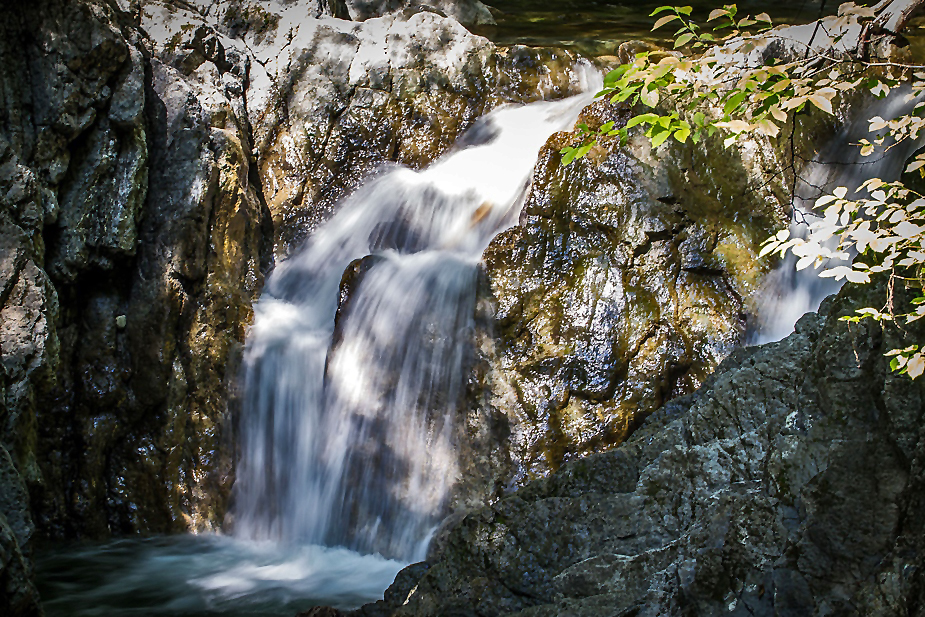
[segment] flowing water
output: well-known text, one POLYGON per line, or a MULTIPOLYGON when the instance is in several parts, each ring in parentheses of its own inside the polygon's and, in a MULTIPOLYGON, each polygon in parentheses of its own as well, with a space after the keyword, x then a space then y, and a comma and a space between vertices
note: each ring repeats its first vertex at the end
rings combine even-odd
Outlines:
MULTIPOLYGON (((862 158, 857 144, 860 139, 871 137, 868 130, 870 118, 878 116, 888 120, 909 113, 920 98, 909 100, 909 89, 896 89, 884 99, 874 100, 860 110, 813 160, 808 163, 801 172, 794 199, 795 219, 790 228, 793 237, 805 237, 806 227, 804 221, 811 224, 814 220, 813 209, 816 199, 838 187, 847 187, 849 198, 867 196, 855 192, 867 178, 879 178, 885 181, 895 181, 900 177, 906 161, 922 144, 922 139, 904 142, 884 152, 862 158)), ((799 271, 795 269, 797 258, 790 252, 764 280, 758 301, 759 310, 749 336, 749 344, 759 344, 779 340, 792 333, 797 320, 808 312, 817 310, 823 299, 839 290, 843 282, 817 276, 824 266, 817 270, 812 267, 799 271)))
MULTIPOLYGON (((245 359, 245 409, 241 430, 244 437, 236 486, 235 533, 238 537, 344 546, 409 561, 423 557, 428 536, 444 513, 457 472, 454 442, 455 418, 465 378, 466 345, 473 326, 477 264, 493 235, 515 222, 538 151, 553 132, 571 127, 582 107, 592 100, 590 94, 566 100, 498 109, 477 122, 455 150, 425 170, 389 169, 357 191, 299 253, 278 266, 258 304, 245 359), (343 272, 355 260, 366 257, 359 276, 347 289, 341 286, 343 272)), ((582 73, 588 93, 600 88, 600 77, 589 69, 582 73)))
POLYGON ((399 570, 407 564, 374 556, 363 556, 342 548, 247 542, 220 536, 177 536, 142 540, 119 540, 103 546, 73 546, 40 556, 35 565, 39 573, 39 589, 47 616, 90 617, 149 617, 153 615, 176 617, 204 617, 211 616, 266 617, 291 616, 314 605, 328 605, 348 609, 380 598, 399 570))
POLYGON ((40 557, 37 567, 48 617, 71 615, 279 615, 321 604, 348 608, 379 599, 400 568, 423 557, 432 531, 445 513, 457 471, 454 443, 457 407, 465 383, 467 343, 473 328, 477 263, 494 235, 516 222, 538 152, 553 132, 569 129, 603 83, 598 71, 580 64, 572 75, 586 94, 560 101, 498 108, 476 122, 449 153, 421 172, 395 166, 383 170, 342 203, 337 214, 311 237, 299 252, 276 267, 257 306, 245 353, 240 455, 234 498, 233 537, 211 536, 118 541, 105 545, 59 548, 40 557), (345 269, 358 272, 352 285, 341 285, 345 269))
MULTIPOLYGON (((482 251, 494 235, 515 221, 538 150, 552 132, 569 128, 590 97, 499 109, 479 121, 450 153, 420 173, 397 167, 384 169, 343 203, 338 214, 297 254, 276 269, 258 306, 246 353, 242 456, 235 493, 234 536, 188 536, 63 547, 39 555, 36 568, 48 616, 126 616, 287 615, 321 603, 348 609, 379 598, 400 568, 422 556, 431 532, 445 510, 457 472, 454 445, 456 403, 464 386, 466 341, 471 333, 476 266, 482 251), (356 274, 342 285, 345 268, 356 274)), ((497 42, 572 46, 594 53, 611 53, 620 40, 648 37, 650 3, 502 1, 507 12, 487 34, 497 42)), ((784 264, 767 290, 768 305, 761 335, 767 340, 787 334, 797 316, 814 307, 825 293, 815 275, 795 275, 784 264), (773 317, 785 307, 793 309, 789 315, 773 317)), ((589 70, 581 77, 589 94, 600 88, 600 79, 589 70)), ((834 186, 851 182, 820 176, 806 184, 834 186)), ((832 150, 823 156, 832 161, 842 153, 832 150)), ((769 10, 765 3, 755 3, 753 11, 769 10)), ((817 11, 818 2, 799 5, 817 11)), ((841 144, 857 138, 844 134, 841 144)))
MULTIPOLYGON (((584 54, 595 56, 614 54, 621 42, 636 39, 666 44, 676 29, 666 28, 652 32, 653 19, 649 14, 658 7, 668 4, 662 0, 488 0, 484 2, 494 9, 495 25, 477 27, 476 31, 501 45, 525 45, 569 48, 584 54)), ((805 23, 814 20, 821 14, 830 14, 836 11, 840 2, 826 2, 822 0, 801 0, 774 3, 767 0, 741 0, 736 3, 741 14, 771 13, 776 24, 805 23)), ((689 0, 682 4, 693 6, 692 16, 699 22, 705 22, 711 10, 726 3, 712 0, 689 0)))

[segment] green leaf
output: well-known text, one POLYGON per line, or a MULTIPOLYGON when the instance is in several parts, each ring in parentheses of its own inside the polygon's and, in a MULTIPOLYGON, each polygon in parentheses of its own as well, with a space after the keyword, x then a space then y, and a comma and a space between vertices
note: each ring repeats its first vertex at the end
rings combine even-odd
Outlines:
POLYGON ((740 106, 744 102, 749 93, 742 91, 735 93, 727 99, 724 105, 724 114, 728 116, 740 106))
POLYGON ((641 124, 652 124, 658 120, 659 116, 653 113, 644 114, 638 115, 629 120, 629 121, 624 128, 629 129, 641 124))
POLYGON ((666 130, 661 132, 660 132, 652 137, 652 146, 656 148, 665 142, 672 133, 666 130))
POLYGON ((680 7, 674 7, 674 8, 677 12, 685 15, 690 16, 692 11, 692 7, 690 6, 682 6, 680 7))
POLYGON ((605 76, 604 83, 605 87, 612 86, 616 84, 627 72, 631 67, 631 65, 625 64, 611 71, 605 76))
POLYGON ((691 135, 691 131, 690 127, 682 127, 674 132, 674 137, 681 143, 685 143, 691 135))
POLYGON ((639 90, 642 86, 642 84, 635 84, 623 89, 617 94, 611 98, 611 103, 624 102, 639 90))
POLYGON ((660 95, 658 89, 654 87, 650 86, 650 89, 641 91, 640 94, 640 99, 646 106, 654 108, 658 103, 660 99, 660 95))
POLYGON ((604 133, 610 132, 616 122, 612 121, 609 121, 601 126, 599 130, 599 132, 604 133))
POLYGON ((648 130, 645 135, 650 138, 654 137, 654 136, 668 131, 667 127, 660 123, 654 123, 648 130))
POLYGON ((669 15, 659 18, 655 23, 651 30, 651 32, 675 20, 680 19, 679 15, 669 15))
POLYGON ((567 166, 571 164, 575 158, 578 148, 566 147, 560 150, 560 152, 563 156, 560 163, 564 166, 567 166))
POLYGON ((675 9, 671 6, 662 6, 657 8, 649 15, 651 17, 656 15, 662 12, 675 9))
POLYGON ((689 42, 694 38, 694 34, 690 33, 682 35, 675 40, 674 48, 678 48, 681 47, 689 42))

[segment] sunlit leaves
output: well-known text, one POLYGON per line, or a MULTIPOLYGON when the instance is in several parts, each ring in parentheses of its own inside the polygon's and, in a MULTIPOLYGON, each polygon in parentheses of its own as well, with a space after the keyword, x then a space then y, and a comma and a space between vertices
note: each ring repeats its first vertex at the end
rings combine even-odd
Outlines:
POLYGON ((860 17, 864 17, 871 18, 875 16, 873 8, 857 5, 853 2, 848 2, 840 5, 838 9, 838 16, 843 17, 843 16, 854 15, 860 17))
MULTIPOLYGON (((754 62, 762 55, 751 53, 774 35, 755 35, 772 27, 768 14, 741 15, 734 4, 712 10, 703 27, 693 19, 691 6, 659 6, 652 14, 655 30, 669 26, 675 30, 669 50, 643 53, 606 75, 601 98, 630 107, 635 114, 622 128, 610 122, 593 131, 580 126, 578 141, 561 150, 564 166, 588 154, 599 140, 616 138, 625 143, 633 136, 645 138, 655 149, 673 141, 679 143, 697 142, 716 133, 727 148, 743 138, 784 139, 806 113, 834 116, 841 92, 868 91, 872 97, 905 96, 915 109, 896 118, 875 116, 869 120, 870 134, 856 144, 863 157, 881 153, 905 140, 917 140, 925 128, 925 67, 905 68, 903 96, 893 92, 901 85, 896 76, 860 61, 813 53, 789 62, 754 62)), ((865 285, 879 274, 921 289, 925 283, 925 198, 902 185, 870 177, 853 196, 842 186, 821 197, 815 204, 816 216, 808 225, 806 237, 792 236, 787 229, 764 241, 759 256, 795 254, 798 269, 815 268, 818 276, 865 285)), ((914 309, 902 313, 888 301, 889 309, 865 308, 845 320, 855 322, 868 319, 900 325, 925 318, 925 294, 913 301, 914 309)), ((851 2, 842 4, 834 21, 827 22, 826 32, 837 45, 850 27, 875 17, 874 9, 851 2)), ((915 346, 891 354, 891 366, 915 379, 925 373, 925 353, 915 346)), ((925 152, 910 159, 905 170, 925 175, 925 152)))
MULTIPOLYGON (((850 200, 846 187, 840 187, 817 200, 816 209, 824 208, 822 219, 809 224, 806 238, 793 238, 787 229, 764 242, 761 254, 767 255, 778 252, 782 255, 789 251, 800 258, 797 268, 826 265, 818 276, 858 284, 870 283, 872 274, 882 273, 921 289, 925 267, 925 198, 898 182, 888 183, 872 177, 858 191, 868 196, 850 200), (850 260, 850 252, 866 258, 850 260), (838 264, 832 261, 850 262, 838 264)), ((905 313, 897 312, 888 300, 889 310, 866 307, 843 319, 855 323, 865 319, 910 323, 925 317, 925 297, 921 296, 912 301, 914 309, 905 313)), ((893 356, 891 366, 915 379, 925 373, 925 358, 916 345, 904 350, 894 350, 887 355, 893 356)), ((882 120, 873 120, 872 124, 879 124, 882 120)))
POLYGON ((661 18, 656 21, 652 29, 653 31, 671 22, 681 18, 680 15, 669 15, 661 18))

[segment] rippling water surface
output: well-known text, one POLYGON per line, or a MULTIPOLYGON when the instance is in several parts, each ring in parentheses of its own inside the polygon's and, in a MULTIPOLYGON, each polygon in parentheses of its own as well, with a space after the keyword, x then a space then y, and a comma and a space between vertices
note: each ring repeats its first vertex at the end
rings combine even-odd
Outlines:
POLYGON ((37 562, 38 581, 47 617, 138 617, 156 615, 168 617, 205 617, 219 615, 234 617, 291 616, 312 606, 327 605, 348 609, 379 599, 400 569, 407 564, 373 555, 363 555, 341 548, 245 542, 222 536, 178 536, 166 538, 120 540, 102 545, 72 546, 38 554, 37 562))
MULTIPOLYGON (((620 42, 633 39, 652 40, 663 44, 674 32, 675 28, 664 28, 653 33, 651 12, 660 5, 692 5, 694 19, 701 23, 705 22, 711 10, 730 2, 707 0, 690 0, 674 3, 663 0, 488 0, 484 2, 493 7, 497 25, 478 28, 479 33, 502 45, 518 45, 564 47, 592 55, 613 54, 620 42)), ((821 8, 827 13, 834 13, 841 2, 822 2, 818 0, 789 0, 774 2, 766 0, 740 0, 737 4, 742 15, 769 12, 776 24, 805 23, 818 17, 821 8)))

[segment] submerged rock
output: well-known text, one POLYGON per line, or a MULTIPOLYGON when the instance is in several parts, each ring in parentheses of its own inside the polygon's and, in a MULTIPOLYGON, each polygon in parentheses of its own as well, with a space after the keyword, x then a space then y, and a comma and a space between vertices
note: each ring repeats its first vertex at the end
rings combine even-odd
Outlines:
POLYGON ((883 352, 908 343, 870 323, 855 325, 838 320, 867 301, 848 289, 819 312, 802 318, 795 333, 781 342, 735 351, 696 393, 669 402, 619 448, 567 464, 549 478, 537 480, 490 507, 473 512, 458 523, 426 567, 409 568, 403 599, 363 608, 357 615, 425 616, 430 615, 785 615, 835 614, 868 615, 918 614, 925 596, 922 500, 924 451, 922 385, 890 372, 883 352))

